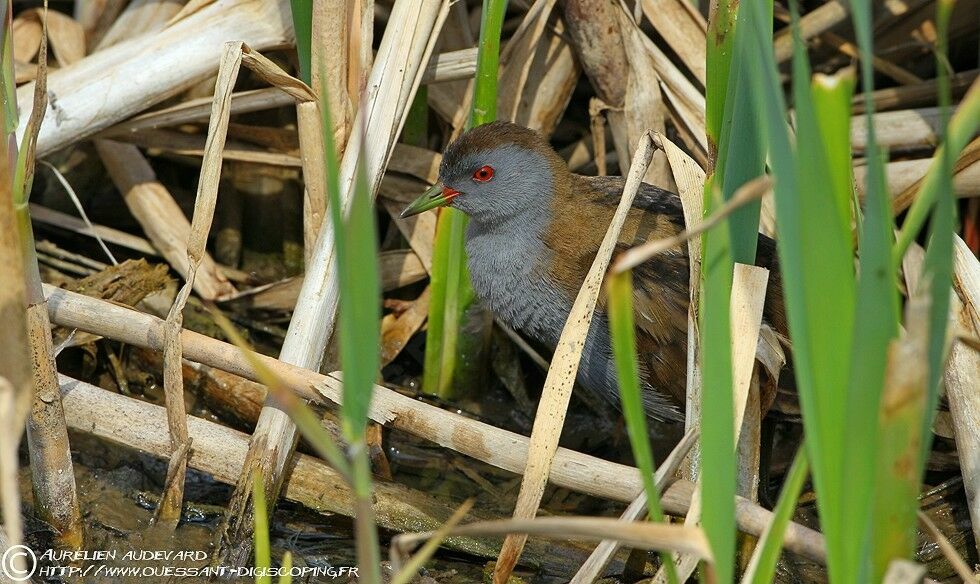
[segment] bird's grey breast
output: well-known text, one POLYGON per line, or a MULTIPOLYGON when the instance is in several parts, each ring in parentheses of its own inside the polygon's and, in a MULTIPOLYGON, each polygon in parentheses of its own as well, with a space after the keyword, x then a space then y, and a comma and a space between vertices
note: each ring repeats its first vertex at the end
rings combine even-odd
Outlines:
POLYGON ((553 252, 543 244, 534 226, 505 224, 490 226, 474 221, 468 225, 466 246, 471 280, 477 295, 494 314, 510 326, 553 346, 557 343, 560 333, 571 307, 572 300, 553 283, 548 275, 547 266, 553 252))

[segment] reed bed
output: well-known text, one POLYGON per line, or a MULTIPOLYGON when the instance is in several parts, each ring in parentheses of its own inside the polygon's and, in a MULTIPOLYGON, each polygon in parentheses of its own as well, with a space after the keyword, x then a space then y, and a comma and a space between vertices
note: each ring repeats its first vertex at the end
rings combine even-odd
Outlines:
POLYGON ((257 582, 289 582, 292 567, 352 566, 342 578, 366 582, 871 582, 976 581, 980 555, 980 93, 977 0, 866 1, 507 0, 128 0, 12 3, 3 2, 0 224, 0 548, 0 582, 38 569, 18 550, 202 549, 197 567, 255 567, 257 582), (464 214, 452 208, 405 218, 400 211, 438 179, 443 149, 464 131, 499 118, 537 129, 579 174, 627 177, 616 213, 609 225, 582 225, 606 234, 554 348, 494 321, 470 285, 464 214), (658 423, 644 415, 635 329, 634 270, 683 247, 689 259, 684 422, 658 423), (613 254, 641 181, 679 193, 686 229, 613 254), (607 316, 621 395, 615 408, 573 391, 587 335, 607 316), (779 257, 771 269, 755 266, 760 232, 775 239, 779 257), (121 488, 125 520, 94 494, 121 488), (777 294, 787 322, 764 318, 766 301, 777 294))

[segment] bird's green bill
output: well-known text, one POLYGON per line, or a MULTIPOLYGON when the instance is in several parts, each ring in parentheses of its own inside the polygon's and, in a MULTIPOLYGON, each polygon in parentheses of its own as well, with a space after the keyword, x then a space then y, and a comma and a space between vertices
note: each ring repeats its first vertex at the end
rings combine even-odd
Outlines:
POLYGON ((444 186, 439 182, 428 189, 405 209, 401 214, 402 218, 410 217, 435 208, 446 206, 459 194, 459 192, 444 186))

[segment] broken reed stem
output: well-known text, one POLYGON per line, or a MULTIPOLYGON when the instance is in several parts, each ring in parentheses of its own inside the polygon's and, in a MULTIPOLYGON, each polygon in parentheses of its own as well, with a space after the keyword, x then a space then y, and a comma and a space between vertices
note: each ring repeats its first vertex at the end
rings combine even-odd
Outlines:
MULTIPOLYGON (((80 549, 84 542, 84 525, 81 516, 64 410, 58 385, 55 357, 46 302, 42 294, 40 302, 31 303, 27 308, 29 344, 33 362, 35 394, 27 426, 27 432, 35 511, 42 520, 52 526, 57 544, 67 549, 80 549)), ((27 269, 37 272, 37 263, 27 269)), ((41 295, 40 281, 36 288, 41 295)))
POLYGON ((221 172, 222 156, 230 115, 231 94, 242 62, 243 42, 231 42, 224 45, 216 85, 189 240, 187 244, 187 273, 185 283, 180 290, 169 312, 165 327, 164 366, 164 385, 172 452, 167 474, 168 481, 158 512, 158 519, 172 528, 180 521, 187 462, 190 446, 183 393, 182 361, 183 353, 180 337, 183 319, 183 310, 192 290, 197 270, 203 259, 209 231, 213 220, 221 172))
MULTIPOLYGON (((607 268, 618 237, 645 173, 653 158, 654 148, 651 133, 646 132, 638 143, 621 200, 590 269, 575 300, 560 337, 545 383, 537 410, 530 440, 527 462, 514 514, 514 519, 529 519, 534 517, 538 509, 552 468, 572 389, 574 385, 579 364, 607 268)), ((494 569, 494 584, 506 583, 518 560, 527 538, 526 534, 507 536, 494 569)))

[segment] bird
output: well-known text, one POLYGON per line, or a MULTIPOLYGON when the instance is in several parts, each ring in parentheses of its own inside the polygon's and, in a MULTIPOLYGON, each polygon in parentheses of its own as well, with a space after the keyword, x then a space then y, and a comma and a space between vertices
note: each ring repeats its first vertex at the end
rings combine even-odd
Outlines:
MULTIPOLYGON (((510 122, 496 121, 467 130, 445 149, 439 169, 438 182, 403 210, 402 218, 449 205, 469 216, 464 243, 473 289, 486 308, 506 324, 554 350, 576 297, 619 203, 625 183, 624 177, 576 175, 540 133, 510 122)), ((683 243, 633 269, 635 332, 644 407, 649 418, 665 422, 682 420, 685 400, 689 290, 689 258, 683 243)), ((672 237, 685 229, 682 204, 677 194, 642 182, 616 246, 616 254, 649 240, 672 237)), ((587 335, 577 375, 577 386, 619 407, 619 396, 604 297, 600 299, 587 335)), ((786 329, 773 240, 760 233, 756 263, 772 270, 763 318, 781 333, 786 329)))

